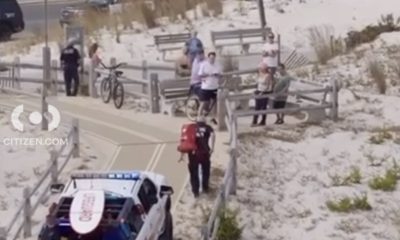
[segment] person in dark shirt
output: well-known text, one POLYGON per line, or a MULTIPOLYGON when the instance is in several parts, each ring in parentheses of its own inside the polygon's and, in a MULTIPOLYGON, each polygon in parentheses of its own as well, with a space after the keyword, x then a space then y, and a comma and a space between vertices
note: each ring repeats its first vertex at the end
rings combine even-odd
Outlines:
POLYGON ((45 226, 41 229, 38 240, 61 240, 60 232, 59 232, 57 224, 57 221, 55 217, 51 215, 47 215, 46 218, 46 222, 45 226))
POLYGON ((80 65, 80 63, 81 57, 79 52, 73 45, 73 41, 69 41, 67 47, 62 50, 60 60, 62 68, 63 68, 66 93, 67 96, 76 96, 78 92, 79 84, 79 78, 78 69, 80 65), (71 91, 71 89, 72 85, 73 87, 71 91))
MULTIPOLYGON (((197 121, 196 140, 197 150, 191 153, 188 153, 188 160, 189 158, 188 167, 190 175, 190 181, 193 193, 196 198, 199 196, 200 181, 199 177, 199 167, 201 167, 202 173, 202 186, 203 192, 207 193, 209 190, 209 183, 211 163, 210 158, 214 150, 215 140, 215 136, 214 129, 209 125, 205 121, 205 117, 199 117, 197 121)), ((182 153, 179 162, 183 160, 183 155, 182 153)))

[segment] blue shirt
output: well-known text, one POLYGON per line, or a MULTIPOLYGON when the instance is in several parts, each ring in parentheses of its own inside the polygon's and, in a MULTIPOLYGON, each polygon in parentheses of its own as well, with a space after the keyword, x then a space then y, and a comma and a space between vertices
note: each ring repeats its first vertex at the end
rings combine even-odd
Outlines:
POLYGON ((186 45, 187 45, 187 50, 188 48, 189 53, 197 53, 202 50, 203 50, 203 45, 201 41, 201 40, 196 37, 192 37, 194 38, 189 39, 186 45))

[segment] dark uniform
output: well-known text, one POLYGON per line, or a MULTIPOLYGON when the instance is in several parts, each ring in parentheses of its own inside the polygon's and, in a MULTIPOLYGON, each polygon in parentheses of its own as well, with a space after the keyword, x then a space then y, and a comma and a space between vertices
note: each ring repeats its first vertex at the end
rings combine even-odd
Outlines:
POLYGON ((62 238, 58 229, 57 222, 54 216, 50 216, 49 214, 46 218, 46 223, 39 233, 39 235, 38 239, 41 240, 59 240, 62 238))
POLYGON ((209 188, 210 169, 211 165, 210 158, 210 151, 211 149, 209 145, 209 140, 212 133, 214 133, 213 128, 204 122, 197 122, 197 129, 196 135, 197 151, 188 154, 189 161, 188 166, 189 171, 190 175, 190 181, 192 189, 193 194, 194 194, 196 198, 199 194, 200 183, 199 176, 199 167, 201 167, 202 173, 202 188, 204 192, 208 192, 209 188))
POLYGON ((76 96, 78 92, 79 82, 79 77, 78 70, 81 58, 79 51, 71 45, 62 50, 60 60, 62 64, 64 73, 64 78, 66 90, 66 95, 69 96, 76 96), (71 92, 71 89, 72 85, 73 87, 71 92), (73 81, 73 86, 72 84, 73 81))

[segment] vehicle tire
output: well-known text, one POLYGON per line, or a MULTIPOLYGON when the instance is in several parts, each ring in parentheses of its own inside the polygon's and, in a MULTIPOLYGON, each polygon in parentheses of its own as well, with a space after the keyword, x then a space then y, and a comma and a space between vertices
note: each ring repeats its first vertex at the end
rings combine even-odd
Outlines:
POLYGON ((112 92, 111 85, 111 80, 108 78, 104 78, 101 83, 100 87, 100 91, 102 99, 104 103, 108 103, 110 101, 112 92))
POLYGON ((185 113, 187 117, 190 121, 196 121, 197 119, 198 111, 200 104, 199 97, 193 94, 189 96, 185 103, 185 113))
POLYGON ((157 239, 160 240, 173 240, 173 221, 172 216, 170 212, 167 212, 165 222, 165 226, 164 231, 161 236, 157 239))
POLYGON ((122 83, 118 82, 116 82, 113 91, 113 101, 116 108, 119 109, 122 107, 124 100, 124 89, 122 83))
POLYGON ((0 23, 0 41, 9 41, 11 38, 12 33, 12 29, 6 24, 2 23, 0 23))

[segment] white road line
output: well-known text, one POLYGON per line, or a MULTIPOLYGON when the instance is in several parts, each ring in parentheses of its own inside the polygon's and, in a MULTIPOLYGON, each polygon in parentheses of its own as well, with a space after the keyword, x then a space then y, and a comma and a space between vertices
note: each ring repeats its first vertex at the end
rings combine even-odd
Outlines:
MULTIPOLYGON (((127 128, 117 126, 107 123, 106 122, 75 114, 68 111, 62 110, 61 109, 61 113, 76 117, 91 122, 106 126, 110 128, 119 130, 123 132, 126 132, 131 134, 142 138, 146 140, 155 142, 159 142, 162 141, 158 139, 153 137, 146 134, 143 134, 127 128)), ((160 144, 157 144, 155 151, 153 153, 152 160, 151 158, 147 166, 149 168, 157 155, 157 154, 159 150, 160 144)), ((24 103, 24 104, 36 107, 36 105, 31 103, 32 102, 23 101, 19 101, 24 103)), ((117 158, 116 156, 112 161, 112 165, 108 165, 108 167, 112 167, 112 166, 115 162, 117 158)), ((119 145, 119 152, 121 147, 119 145)))
POLYGON ((154 150, 149 162, 148 163, 146 167, 145 171, 148 171, 150 168, 153 162, 157 156, 161 146, 161 144, 157 144, 155 150, 154 150))
MULTIPOLYGON (((61 113, 64 114, 88 121, 114 129, 124 132, 126 132, 136 136, 142 138, 151 142, 160 142, 161 140, 149 135, 135 131, 134 130, 123 127, 117 126, 104 121, 99 120, 73 113, 69 111, 63 110, 61 110, 61 113)), ((19 102, 36 107, 37 105, 27 101, 22 100, 19 100, 19 102)))
POLYGON ((154 170, 158 164, 158 163, 160 160, 163 152, 166 146, 166 144, 162 144, 159 150, 157 157, 155 158, 153 163, 150 169, 151 172, 154 171, 154 170))
POLYGON ((188 182, 189 182, 189 175, 187 175, 187 176, 182 187, 179 192, 176 199, 175 203, 173 205, 172 209, 171 211, 173 215, 175 211, 179 203, 179 202, 183 195, 188 182))
POLYGON ((110 170, 115 163, 115 162, 119 155, 122 148, 121 146, 118 146, 113 155, 113 157, 105 166, 104 170, 108 171, 109 170, 110 170))

